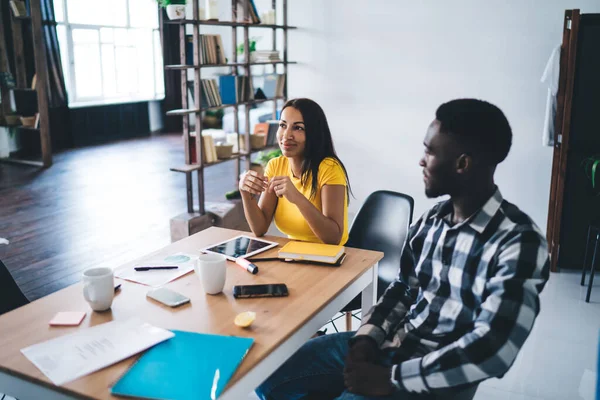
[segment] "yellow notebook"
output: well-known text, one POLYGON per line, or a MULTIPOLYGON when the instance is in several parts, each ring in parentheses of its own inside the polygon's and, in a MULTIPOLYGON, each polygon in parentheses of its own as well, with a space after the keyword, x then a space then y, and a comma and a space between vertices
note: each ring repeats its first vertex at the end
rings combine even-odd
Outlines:
POLYGON ((283 246, 279 251, 278 256, 280 258, 328 263, 336 263, 339 258, 344 254, 345 250, 344 246, 321 244, 296 241, 292 241, 283 246))

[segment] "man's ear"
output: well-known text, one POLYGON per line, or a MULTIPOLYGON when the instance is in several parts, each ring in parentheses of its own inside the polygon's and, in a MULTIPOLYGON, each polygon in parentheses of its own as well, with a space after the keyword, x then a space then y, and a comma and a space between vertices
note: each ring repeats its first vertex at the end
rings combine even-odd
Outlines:
POLYGON ((456 172, 459 174, 464 174, 469 172, 473 166, 473 159, 470 155, 466 154, 462 154, 457 158, 456 163, 456 172))

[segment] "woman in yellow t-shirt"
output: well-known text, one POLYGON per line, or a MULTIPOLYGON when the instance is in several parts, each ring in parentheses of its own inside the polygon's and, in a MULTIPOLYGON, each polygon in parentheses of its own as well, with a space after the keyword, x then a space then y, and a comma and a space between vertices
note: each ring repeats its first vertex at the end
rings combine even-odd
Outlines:
POLYGON ((323 110, 315 101, 301 98, 288 101, 282 109, 277 139, 283 155, 268 162, 263 176, 254 171, 248 171, 241 177, 239 187, 242 197, 246 218, 254 234, 258 236, 264 236, 273 218, 278 229, 291 239, 330 244, 345 244, 348 238, 348 196, 350 191, 347 174, 344 166, 335 153, 330 130, 323 110), (253 195, 260 195, 260 200, 256 201, 253 195))

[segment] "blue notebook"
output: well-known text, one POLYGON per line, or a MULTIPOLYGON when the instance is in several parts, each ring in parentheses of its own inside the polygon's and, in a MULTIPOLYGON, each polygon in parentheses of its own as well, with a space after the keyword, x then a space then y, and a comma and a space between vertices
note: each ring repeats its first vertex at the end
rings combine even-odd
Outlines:
POLYGON ((224 75, 219 77, 219 88, 222 101, 222 104, 236 104, 238 99, 237 92, 237 76, 229 75, 224 75))
POLYGON ((184 400, 189 399, 213 399, 218 397, 253 344, 253 339, 229 336, 212 335, 173 330, 174 337, 157 345, 146 352, 140 358, 121 378, 110 390, 113 395, 158 399, 184 400))

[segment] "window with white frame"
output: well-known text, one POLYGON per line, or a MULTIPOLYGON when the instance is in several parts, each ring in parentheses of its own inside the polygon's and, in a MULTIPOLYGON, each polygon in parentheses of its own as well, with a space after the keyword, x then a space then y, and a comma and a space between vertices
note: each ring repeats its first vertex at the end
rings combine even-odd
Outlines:
POLYGON ((71 106, 158 99, 164 98, 163 64, 158 25, 158 9, 156 0, 54 0, 55 17, 65 79, 71 106))

